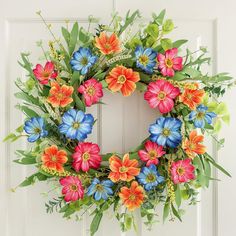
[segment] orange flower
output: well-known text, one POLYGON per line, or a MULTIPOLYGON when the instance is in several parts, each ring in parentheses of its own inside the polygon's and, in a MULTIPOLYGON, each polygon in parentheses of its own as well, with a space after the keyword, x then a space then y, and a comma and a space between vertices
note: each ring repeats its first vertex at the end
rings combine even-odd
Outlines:
POLYGON ((67 157, 67 153, 63 150, 58 150, 58 148, 56 145, 52 145, 44 150, 44 153, 41 158, 42 162, 43 162, 43 166, 47 167, 47 168, 55 170, 59 172, 63 172, 64 171, 63 164, 67 162, 68 158, 67 157))
POLYGON ((49 90, 50 95, 47 100, 48 102, 52 104, 53 107, 59 107, 57 106, 64 107, 65 107, 73 101, 72 97, 71 99, 72 92, 73 94, 74 89, 72 86, 62 85, 60 88, 60 85, 56 82, 52 81, 54 82, 51 82, 51 87, 50 92, 49 90))
POLYGON ((200 142, 203 142, 204 136, 202 135, 197 135, 197 131, 195 130, 191 131, 191 132, 189 136, 189 139, 187 138, 184 140, 182 146, 188 156, 193 159, 196 155, 197 154, 204 154, 206 151, 206 147, 200 142))
POLYGON ((95 39, 95 46, 105 55, 116 53, 120 52, 121 50, 120 46, 120 42, 116 34, 111 34, 111 36, 106 35, 105 31, 104 33, 103 31, 98 38, 97 36, 95 39))
POLYGON ((114 155, 109 158, 109 162, 111 171, 108 177, 109 178, 114 182, 116 182, 120 180, 124 181, 128 181, 128 182, 132 180, 139 174, 140 170, 138 167, 138 161, 136 160, 130 160, 129 158, 129 154, 125 154, 122 161, 119 157, 118 157, 114 155))
POLYGON ((120 190, 119 196, 121 199, 123 203, 128 209, 130 211, 132 211, 140 207, 144 200, 144 190, 142 186, 138 185, 138 182, 134 181, 131 184, 130 188, 126 187, 122 187, 120 190))
POLYGON ((108 88, 113 92, 122 91, 120 92, 124 95, 122 96, 127 96, 131 95, 131 93, 135 91, 136 85, 135 83, 139 81, 140 80, 139 73, 127 68, 123 66, 117 66, 111 70, 109 74, 106 78, 106 82, 108 83, 108 88))
MULTIPOLYGON (((197 105, 199 105, 202 101, 205 94, 204 90, 194 89, 185 88, 184 92, 181 94, 179 98, 181 102, 182 102, 186 105, 192 110, 195 110, 197 105)), ((198 87, 196 84, 194 86, 198 87)))

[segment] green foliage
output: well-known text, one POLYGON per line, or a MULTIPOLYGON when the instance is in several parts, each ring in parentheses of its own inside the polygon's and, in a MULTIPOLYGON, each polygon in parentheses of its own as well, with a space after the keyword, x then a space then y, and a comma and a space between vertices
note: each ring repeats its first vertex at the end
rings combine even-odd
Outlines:
POLYGON ((171 32, 174 28, 174 24, 172 20, 171 19, 167 19, 163 24, 162 29, 163 34, 167 34, 171 32))

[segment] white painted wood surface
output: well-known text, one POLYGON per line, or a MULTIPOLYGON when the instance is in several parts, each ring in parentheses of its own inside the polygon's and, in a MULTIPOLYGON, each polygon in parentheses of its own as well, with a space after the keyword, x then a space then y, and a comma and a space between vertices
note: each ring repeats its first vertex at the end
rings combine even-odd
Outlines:
MULTIPOLYGON (((46 19, 53 24, 53 31, 59 32, 59 28, 65 19, 78 20, 80 24, 85 25, 88 14, 100 18, 102 22, 109 22, 112 10, 119 11, 122 15, 129 9, 134 10, 139 9, 148 20, 152 12, 158 12, 165 8, 169 17, 174 19, 178 27, 172 35, 174 39, 183 38, 189 39, 189 48, 196 49, 202 45, 208 46, 214 61, 209 69, 211 72, 228 71, 236 78, 235 53, 236 34, 235 29, 236 17, 235 13, 236 7, 236 2, 232 0, 219 1, 189 0, 176 1, 172 0, 99 0, 78 0, 56 1, 36 0, 32 1, 26 0, 10 0, 6 1, 0 0, 0 76, 1 80, 0 91, 0 141, 10 131, 17 127, 23 119, 21 115, 14 107, 18 102, 13 95, 16 90, 14 80, 18 77, 24 77, 24 71, 16 64, 21 51, 32 51, 31 61, 36 64, 40 51, 35 42, 40 39, 47 41, 50 37, 44 26, 35 14, 36 10, 41 10, 46 19)), ((11 193, 10 189, 18 184, 26 174, 32 173, 32 168, 24 168, 12 163, 15 150, 21 147, 27 147, 24 142, 18 142, 12 145, 1 143, 0 176, 0 236, 48 236, 55 235, 60 236, 68 234, 82 236, 88 236, 89 218, 87 217, 81 222, 67 221, 61 218, 60 214, 47 215, 44 206, 44 197, 40 194, 48 188, 43 184, 36 185, 27 189, 18 189, 16 193, 11 193)), ((233 154, 236 143, 236 117, 235 102, 236 90, 234 89, 226 96, 232 116, 231 126, 224 128, 221 135, 226 137, 225 148, 218 153, 209 141, 209 146, 217 159, 232 173, 233 177, 231 180, 220 173, 215 173, 222 181, 218 183, 213 183, 210 189, 201 191, 199 205, 195 207, 186 207, 187 212, 183 218, 183 223, 175 222, 162 223, 156 224, 151 232, 147 232, 138 217, 138 236, 152 236, 157 235, 168 236, 172 235, 193 236, 231 236, 236 235, 235 218, 236 181, 234 177, 236 173, 236 159, 233 154)), ((99 125, 94 131, 92 139, 102 145, 102 152, 118 151, 122 152, 127 151, 138 144, 147 133, 148 124, 154 121, 157 115, 143 100, 142 95, 135 93, 129 98, 124 98, 119 95, 114 95, 106 93, 103 101, 109 105, 91 108, 91 112, 100 118, 99 125)), ((115 219, 112 219, 112 214, 108 214, 102 223, 97 236, 131 236, 137 234, 133 232, 122 234, 115 219)))

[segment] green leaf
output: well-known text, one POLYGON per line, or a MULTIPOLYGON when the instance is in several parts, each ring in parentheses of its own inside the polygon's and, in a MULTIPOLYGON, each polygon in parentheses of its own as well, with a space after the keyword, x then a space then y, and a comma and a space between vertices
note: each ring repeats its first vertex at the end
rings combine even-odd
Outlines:
POLYGON ((167 34, 171 32, 174 28, 174 24, 172 20, 171 19, 167 19, 164 23, 162 27, 163 34, 167 34))
POLYGON ((161 38, 161 45, 162 47, 165 51, 172 48, 173 46, 172 45, 172 41, 171 40, 167 38, 163 38, 162 40, 161 38))
POLYGON ((37 179, 40 181, 45 181, 48 177, 44 175, 43 174, 38 172, 39 173, 36 173, 26 178, 19 186, 21 187, 25 187, 31 185, 33 185, 37 179))
POLYGON ((181 39, 183 40, 178 40, 173 43, 173 48, 179 48, 184 44, 188 42, 188 40, 181 39))
POLYGON ((132 217, 130 215, 126 214, 124 217, 125 230, 127 230, 127 231, 131 229, 132 223, 132 217))
POLYGON ((76 108, 84 112, 85 112, 85 105, 81 99, 80 99, 78 95, 74 93, 72 96, 73 96, 73 100, 74 100, 76 104, 76 108))
POLYGON ((68 47, 69 47, 70 41, 70 34, 66 28, 63 27, 61 28, 62 34, 66 42, 68 47))
POLYGON ((192 78, 193 78, 197 77, 201 75, 201 72, 198 70, 194 68, 190 67, 187 67, 181 72, 187 74, 188 75, 192 78))
POLYGON ((219 118, 214 124, 214 129, 216 133, 217 131, 217 133, 221 130, 222 126, 221 120, 219 118))
POLYGON ((176 185, 175 196, 175 200, 178 207, 180 207, 181 203, 181 193, 179 184, 176 185))
POLYGON ((146 91, 147 87, 147 85, 143 83, 139 82, 137 82, 136 85, 136 89, 141 92, 142 92, 146 91))
POLYGON ((17 136, 13 133, 10 133, 10 134, 6 136, 3 140, 3 142, 5 142, 9 140, 13 139, 17 136))
POLYGON ((27 116, 30 118, 33 117, 39 117, 39 116, 35 111, 31 109, 26 106, 22 106, 18 104, 17 106, 16 104, 16 108, 20 110, 27 116))
POLYGON ((219 104, 218 105, 215 112, 220 115, 223 115, 228 113, 228 109, 226 104, 222 102, 219 104))
POLYGON ((30 157, 19 159, 13 161, 16 163, 25 165, 29 165, 37 163, 36 160, 36 158, 32 156, 30 157))
POLYGON ((229 125, 230 123, 230 114, 226 114, 228 115, 225 115, 221 117, 224 122, 229 125))
POLYGON ((173 204, 171 204, 171 208, 173 213, 179 220, 180 221, 182 222, 182 220, 178 212, 175 208, 173 204))
POLYGON ((76 46, 78 35, 78 23, 76 23, 78 22, 74 23, 70 36, 69 49, 69 53, 71 56, 74 51, 76 46))
POLYGON ((34 97, 33 96, 23 92, 17 92, 19 93, 15 93, 15 97, 19 99, 23 100, 29 103, 39 106, 40 104, 39 99, 34 97))
POLYGON ((113 154, 114 153, 108 153, 103 155, 102 156, 102 161, 108 161, 109 159, 113 154))
POLYGON ((90 226, 90 230, 91 236, 95 235, 95 234, 97 231, 99 227, 101 220, 103 216, 103 213, 99 212, 97 212, 92 221, 90 226))
POLYGON ((167 218, 169 214, 170 210, 170 203, 168 199, 167 199, 164 206, 163 213, 163 221, 164 223, 167 218))
POLYGON ((154 24, 149 24, 145 30, 146 33, 152 37, 152 38, 157 39, 159 35, 159 29, 158 25, 154 24))
POLYGON ((155 14, 152 15, 154 19, 155 22, 159 25, 161 25, 163 22, 165 15, 166 11, 164 8, 164 11, 163 9, 157 17, 155 14))
POLYGON ((78 82, 79 85, 80 81, 80 72, 76 71, 74 71, 72 75, 72 77, 70 81, 70 85, 72 86, 76 84, 74 83, 78 82))

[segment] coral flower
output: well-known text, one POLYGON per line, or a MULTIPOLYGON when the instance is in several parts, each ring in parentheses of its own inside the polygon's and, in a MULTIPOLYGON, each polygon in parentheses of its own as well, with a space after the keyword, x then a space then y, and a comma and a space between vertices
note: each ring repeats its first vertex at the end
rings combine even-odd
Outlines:
POLYGON ((39 82, 40 83, 44 85, 48 84, 49 80, 49 79, 53 79, 57 77, 57 72, 55 72, 55 70, 53 62, 48 61, 45 65, 44 68, 42 65, 38 64, 36 66, 34 70, 33 68, 33 72, 36 78, 39 82))
POLYGON ((129 96, 136 88, 136 84, 134 84, 140 80, 139 73, 127 68, 123 66, 117 66, 111 70, 109 74, 106 78, 106 82, 108 83, 108 88, 113 92, 122 91, 120 92, 124 95, 122 96, 129 96))
POLYGON ((154 82, 151 82, 148 86, 147 90, 144 95, 144 99, 148 102, 151 108, 158 108, 158 110, 162 113, 167 113, 171 111, 174 106, 174 100, 180 93, 180 92, 179 88, 175 87, 169 82, 165 80, 158 80, 154 82))
POLYGON ((78 88, 78 92, 84 95, 82 96, 84 97, 86 106, 90 107, 93 104, 97 103, 102 96, 103 96, 102 85, 102 84, 95 79, 93 78, 90 79, 86 81, 78 88))
POLYGON ((71 99, 72 92, 73 94, 74 89, 72 86, 62 85, 60 88, 60 86, 57 82, 53 81, 55 82, 51 82, 51 88, 49 92, 50 96, 48 97, 47 101, 52 104, 53 107, 65 107, 73 101, 72 97, 71 99))
POLYGON ((82 199, 84 196, 84 190, 82 186, 81 180, 77 177, 73 176, 67 176, 67 177, 60 179, 60 183, 63 187, 62 190, 62 194, 66 196, 64 198, 66 202, 75 201, 79 200, 77 199, 82 199))
POLYGON ((98 169, 100 166, 102 159, 100 155, 99 156, 100 149, 98 145, 90 142, 86 142, 82 143, 79 143, 77 147, 75 148, 75 152, 72 156, 74 160, 72 164, 73 167, 77 172, 81 170, 87 172, 90 168, 94 169, 98 169))
POLYGON ((164 155, 165 153, 164 149, 163 151, 163 146, 159 146, 159 145, 149 140, 145 143, 145 150, 139 150, 138 153, 139 156, 142 161, 146 162, 146 166, 148 166, 148 167, 152 164, 157 165, 159 162, 158 158, 164 155))
POLYGON ((58 148, 56 145, 52 145, 44 150, 44 154, 42 155, 41 159, 43 163, 43 166, 47 167, 47 168, 55 170, 59 172, 60 172, 64 171, 63 164, 67 162, 68 158, 67 157, 67 153, 63 150, 58 150, 58 148))
POLYGON ((126 181, 128 182, 132 180, 140 173, 140 169, 136 167, 138 167, 138 161, 136 160, 130 160, 129 158, 129 154, 125 154, 122 160, 118 157, 114 155, 110 157, 109 162, 111 171, 108 177, 109 178, 114 182, 118 182, 119 180, 126 181))
POLYGON ((119 196, 121 199, 124 205, 127 207, 129 211, 132 211, 140 207, 144 200, 144 191, 143 187, 138 184, 138 182, 134 181, 131 184, 130 188, 126 187, 122 187, 120 190, 119 196))
POLYGON ((188 106, 191 110, 195 110, 197 105, 198 105, 203 102, 202 101, 205 94, 204 90, 198 89, 192 89, 186 88, 182 94, 181 94, 179 98, 181 102, 188 106))
POLYGON ((117 53, 121 51, 119 38, 118 38, 116 34, 111 34, 111 36, 109 36, 104 32, 103 32, 99 35, 100 36, 95 38, 95 46, 100 50, 102 54, 107 55, 117 53))
POLYGON ((159 54, 157 55, 157 59, 159 63, 159 68, 163 76, 173 77, 175 73, 175 71, 179 71, 182 70, 183 67, 182 62, 183 61, 182 57, 177 57, 178 50, 177 48, 173 48, 168 50, 165 52, 165 55, 161 54, 159 54))
POLYGON ((196 154, 204 154, 206 152, 206 148, 202 143, 204 139, 204 136, 202 135, 197 135, 197 131, 195 130, 191 131, 191 132, 189 136, 189 139, 187 138, 184 140, 182 146, 186 153, 190 158, 194 158, 196 154))
POLYGON ((194 172, 195 168, 191 163, 191 159, 188 158, 188 159, 176 161, 177 162, 172 162, 171 169, 171 174, 173 182, 176 184, 188 182, 190 180, 196 179, 195 178, 194 172))

